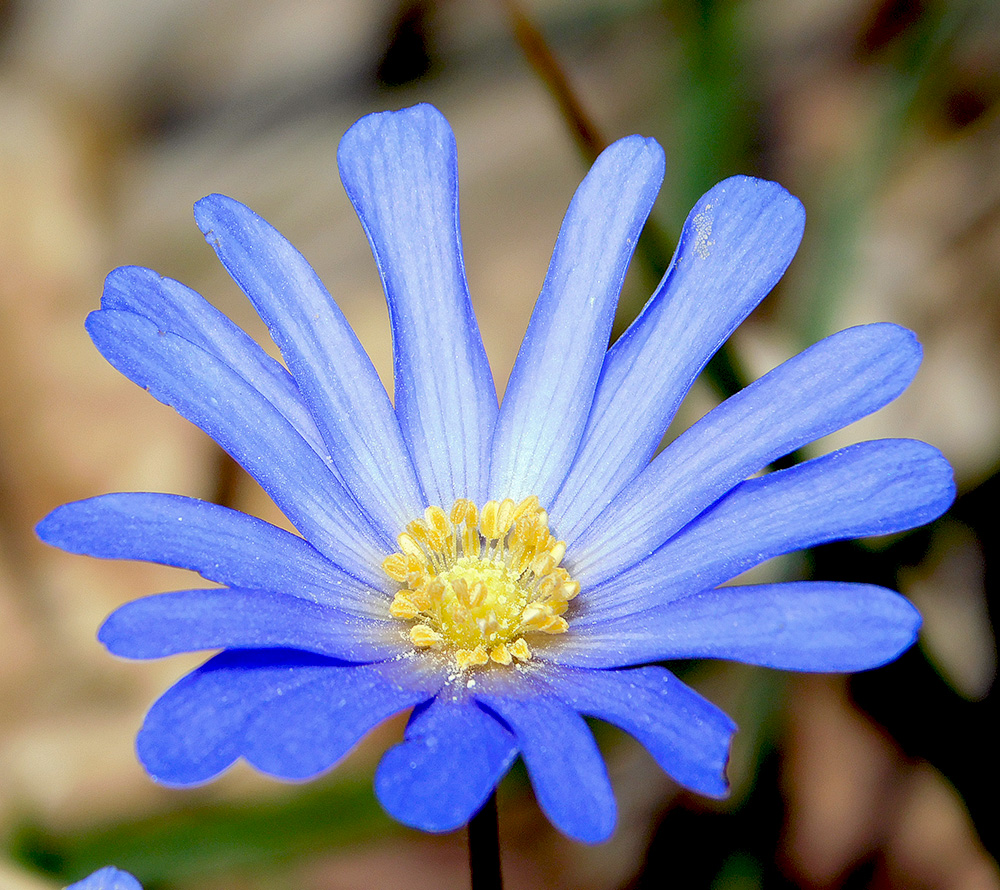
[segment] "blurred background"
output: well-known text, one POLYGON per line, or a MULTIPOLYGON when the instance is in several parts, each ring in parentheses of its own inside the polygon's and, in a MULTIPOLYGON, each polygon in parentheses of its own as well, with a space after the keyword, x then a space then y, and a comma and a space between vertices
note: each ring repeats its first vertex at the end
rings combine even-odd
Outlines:
POLYGON ((869 436, 920 437, 940 447, 955 466, 961 495, 951 513, 927 528, 893 538, 830 546, 764 567, 768 576, 878 581, 906 592, 926 616, 920 645, 891 667, 850 678, 788 675, 724 664, 678 665, 685 678, 739 721, 728 801, 713 802, 681 792, 631 738, 597 725, 620 803, 620 826, 609 844, 587 848, 561 838, 540 814, 518 766, 500 788, 502 846, 509 888, 997 888, 996 757, 997 464, 1000 449, 1000 6, 987 0, 225 0, 4 0, 0 12, 0 889, 58 888, 108 862, 133 871, 150 890, 309 890, 467 887, 464 832, 434 838, 402 828, 381 813, 370 787, 379 753, 401 733, 401 719, 379 728, 332 774, 303 786, 279 784, 241 767, 203 789, 156 788, 136 763, 132 744, 146 707, 199 657, 139 664, 111 659, 94 639, 104 615, 131 597, 190 585, 183 571, 74 557, 41 546, 31 529, 56 504, 113 490, 163 490, 214 499, 280 522, 273 505, 199 432, 113 371, 88 343, 82 320, 99 302, 104 274, 119 264, 146 265, 195 287, 259 338, 266 332, 199 234, 189 213, 195 199, 218 190, 248 203, 290 237, 317 268, 391 387, 388 323, 371 254, 337 178, 337 139, 361 114, 430 100, 448 116, 458 136, 465 249, 470 285, 499 388, 507 378, 570 194, 604 143, 633 132, 656 137, 668 151, 667 179, 625 287, 619 326, 634 317, 665 268, 688 208, 715 181, 738 172, 775 178, 806 202, 806 239, 788 274, 691 393, 679 422, 688 424, 722 397, 820 337, 851 324, 888 319, 916 330, 926 355, 916 383, 893 405, 814 448, 812 454, 869 436))

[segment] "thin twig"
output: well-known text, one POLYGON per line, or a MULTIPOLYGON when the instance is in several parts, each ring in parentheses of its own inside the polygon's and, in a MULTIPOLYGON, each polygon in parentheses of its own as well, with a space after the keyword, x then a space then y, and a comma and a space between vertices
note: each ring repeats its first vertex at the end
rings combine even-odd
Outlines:
POLYGON ((551 92, 579 147, 591 164, 609 143, 582 105, 571 85, 565 71, 550 48, 543 34, 515 0, 499 0, 510 21, 514 37, 531 67, 551 92))

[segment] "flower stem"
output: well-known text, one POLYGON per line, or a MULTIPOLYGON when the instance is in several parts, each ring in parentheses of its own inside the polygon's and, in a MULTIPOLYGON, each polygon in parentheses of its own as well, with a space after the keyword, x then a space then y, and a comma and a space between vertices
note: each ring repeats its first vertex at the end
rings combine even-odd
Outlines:
POLYGON ((469 855, 472 890, 502 890, 502 884, 496 792, 494 791, 477 814, 471 819, 468 826, 469 840, 469 855))

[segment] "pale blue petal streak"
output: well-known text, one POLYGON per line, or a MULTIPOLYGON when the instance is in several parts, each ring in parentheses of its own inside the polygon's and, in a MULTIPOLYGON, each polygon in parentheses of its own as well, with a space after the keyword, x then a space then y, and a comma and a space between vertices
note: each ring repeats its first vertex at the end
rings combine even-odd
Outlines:
POLYGON ((243 204, 221 195, 210 195, 195 204, 195 218, 210 245, 263 318, 311 412, 349 489, 382 533, 392 539, 424 507, 414 472, 388 397, 369 358, 338 307, 308 262, 281 234, 243 204))
POLYGON ((108 866, 97 871, 86 878, 67 887, 66 890, 142 890, 141 884, 131 875, 114 867, 108 866))
POLYGON ((846 330, 823 340, 778 367, 719 406, 675 440, 632 481, 573 545, 574 575, 584 586, 595 586, 648 555, 729 489, 777 459, 874 411, 891 401, 908 385, 919 367, 921 351, 913 333, 892 324, 873 324, 846 330))
POLYGON ((120 267, 107 276, 101 303, 102 309, 130 311, 149 319, 161 330, 177 334, 222 360, 273 404, 317 453, 329 461, 329 452, 295 382, 285 369, 240 328, 193 290, 152 270, 140 267, 120 267))
POLYGON ((422 685, 416 674, 403 671, 396 662, 351 667, 314 654, 284 650, 222 652, 178 682, 153 705, 137 738, 138 757, 152 777, 161 783, 178 786, 204 783, 226 769, 241 756, 262 771, 283 779, 307 779, 335 765, 369 730, 393 714, 433 697, 435 686, 422 685))
POLYGON ((646 560, 595 589, 582 592, 575 602, 581 603, 572 627, 576 630, 589 623, 598 624, 621 615, 631 615, 713 587, 770 558, 829 541, 897 532, 924 524, 940 515, 952 502, 955 490, 951 468, 938 450, 920 441, 891 439, 859 443, 802 464, 741 483, 646 560))
POLYGON ((185 652, 224 649, 293 648, 354 662, 369 662, 394 657, 409 649, 396 621, 362 618, 327 605, 318 604, 291 594, 232 588, 213 588, 156 594, 127 603, 112 613, 100 629, 98 638, 113 654, 134 659, 153 659, 185 652))
POLYGON ((674 259, 658 289, 635 322, 608 352, 577 456, 559 495, 549 509, 560 537, 571 542, 649 461, 687 391, 710 357, 778 281, 793 257, 801 238, 805 216, 800 202, 778 184, 740 175, 723 181, 701 198, 686 221, 674 259))
POLYGON ((608 667, 670 659, 719 658, 786 670, 852 672, 877 667, 894 659, 914 643, 921 620, 918 611, 896 592, 872 585, 828 582, 792 582, 767 585, 722 587, 583 630, 576 643, 559 654, 562 661, 588 667, 608 667))
POLYGON ((387 297, 393 336, 396 411, 428 502, 449 506, 459 496, 482 501, 488 468, 488 450, 497 411, 496 391, 470 300, 462 256, 458 209, 458 185, 455 139, 445 118, 429 104, 363 117, 343 137, 337 154, 342 181, 369 239, 387 297))
POLYGON ((256 479, 295 526, 325 555, 367 584, 383 583, 379 566, 391 543, 379 538, 325 463, 269 401, 224 362, 179 336, 159 330, 155 324, 133 313, 114 310, 100 310, 89 315, 86 326, 96 346, 114 367, 210 435, 256 479))
POLYGON ((101 558, 138 560, 191 569, 211 581, 233 586, 287 593, 361 615, 382 618, 386 613, 387 593, 375 590, 342 571, 302 538, 247 514, 205 501, 169 494, 135 492, 109 494, 60 506, 39 523, 37 531, 42 540, 67 551, 101 558))
POLYGON ((591 405, 607 346, 614 312, 629 261, 663 177, 664 163, 662 148, 653 140, 634 136, 619 140, 602 153, 574 195, 560 231, 550 265, 506 389, 494 438, 490 485, 491 497, 519 499, 535 494, 545 507, 550 505, 573 460, 591 405))
POLYGON ((581 713, 601 719, 620 727, 644 745, 664 771, 685 787, 703 794, 720 797, 728 792, 725 770, 729 755, 729 748, 736 726, 727 715, 662 667, 645 667, 632 670, 591 670, 549 666, 545 679, 554 694, 581 713))
POLYGON ((477 699, 500 716, 513 731, 527 768, 539 805, 553 824, 571 838, 588 843, 605 841, 613 831, 616 820, 616 804, 604 762, 592 734, 581 716, 557 697, 539 689, 537 695, 476 694, 477 699))
POLYGON ((402 823, 421 830, 437 832, 453 830, 465 824, 482 806, 517 756, 517 749, 513 736, 499 721, 472 702, 439 697, 425 707, 414 711, 403 742, 387 751, 376 770, 375 787, 378 798, 389 814, 402 823))

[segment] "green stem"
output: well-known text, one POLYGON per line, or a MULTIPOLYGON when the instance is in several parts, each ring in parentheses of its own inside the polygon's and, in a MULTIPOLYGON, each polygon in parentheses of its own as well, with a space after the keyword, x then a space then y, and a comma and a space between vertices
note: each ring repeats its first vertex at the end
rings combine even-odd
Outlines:
POLYGON ((473 817, 468 826, 469 842, 469 856, 472 890, 502 890, 502 884, 496 792, 494 791, 478 813, 473 817))

